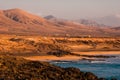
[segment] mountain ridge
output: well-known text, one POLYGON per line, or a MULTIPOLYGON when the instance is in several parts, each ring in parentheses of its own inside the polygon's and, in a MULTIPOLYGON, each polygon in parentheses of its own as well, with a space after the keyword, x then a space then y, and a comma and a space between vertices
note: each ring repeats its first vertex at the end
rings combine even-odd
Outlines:
MULTIPOLYGON (((71 36, 83 36, 85 35, 98 36, 96 37, 101 36, 116 36, 117 33, 117 36, 120 32, 120 31, 117 30, 117 32, 114 28, 114 30, 110 28, 94 26, 92 27, 82 24, 69 20, 61 19, 59 19, 55 17, 55 19, 49 19, 49 20, 40 16, 39 16, 29 13, 26 11, 19 9, 14 8, 16 9, 2 10, 0 12, 0 33, 14 34, 18 35, 16 34, 29 35, 33 34, 36 35, 57 35, 62 36, 68 34, 71 36)), ((50 17, 53 18, 53 16, 50 17)))
POLYGON ((110 26, 115 27, 120 26, 120 14, 116 14, 114 15, 110 15, 99 18, 96 18, 95 20, 96 22, 104 24, 110 26))

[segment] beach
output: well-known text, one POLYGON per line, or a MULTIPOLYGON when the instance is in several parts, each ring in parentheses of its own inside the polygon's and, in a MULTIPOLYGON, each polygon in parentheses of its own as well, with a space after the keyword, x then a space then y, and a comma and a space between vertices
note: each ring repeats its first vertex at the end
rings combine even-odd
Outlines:
MULTIPOLYGON (((83 56, 78 56, 68 55, 60 57, 55 56, 51 56, 47 55, 48 56, 34 56, 24 57, 25 59, 39 61, 52 61, 56 60, 67 61, 76 61, 84 59, 94 59, 96 58, 83 57, 85 56, 81 57, 83 56)), ((101 51, 97 52, 76 52, 76 54, 85 55, 107 55, 105 56, 114 55, 120 55, 120 51, 110 51, 106 52, 108 51, 101 52, 103 51, 99 52, 101 51)))

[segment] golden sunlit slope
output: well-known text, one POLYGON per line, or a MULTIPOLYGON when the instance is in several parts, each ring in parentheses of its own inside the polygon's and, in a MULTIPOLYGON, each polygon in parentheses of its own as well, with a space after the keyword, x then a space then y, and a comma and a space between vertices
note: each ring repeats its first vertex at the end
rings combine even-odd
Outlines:
POLYGON ((19 31, 23 29, 24 29, 25 32, 26 28, 25 29, 24 25, 18 23, 8 18, 4 15, 4 11, 1 10, 0 13, 0 33, 13 33, 15 29, 16 33, 18 32, 16 31, 19 31))
POLYGON ((17 34, 15 33, 24 34, 55 34, 53 33, 58 32, 60 31, 56 28, 58 27, 55 27, 53 23, 51 23, 43 18, 29 13, 23 10, 19 9, 11 9, 9 10, 4 10, 2 11, 1 9, 0 14, 0 25, 2 30, 1 31, 1 32, 6 33, 12 33, 17 34))
POLYGON ((27 56, 38 55, 46 55, 50 52, 54 51, 57 52, 61 51, 65 53, 70 51, 70 49, 67 45, 56 43, 54 39, 50 38, 48 38, 37 36, 24 36, 8 35, 0 35, 0 56, 1 54, 16 55, 26 56, 29 55, 27 56))
POLYGON ((29 13, 23 10, 19 9, 15 8, 17 9, 13 9, 5 10, 3 11, 6 17, 7 17, 17 22, 25 24, 34 24, 43 25, 46 21, 46 20, 40 17, 29 13))
POLYGON ((106 37, 110 36, 108 37, 113 36, 117 36, 115 35, 120 36, 117 34, 120 34, 120 31, 119 30, 117 31, 110 28, 106 26, 107 27, 101 26, 102 27, 98 26, 91 26, 83 24, 78 23, 76 22, 63 19, 60 19, 55 17, 51 15, 49 16, 43 17, 46 19, 50 21, 51 22, 52 22, 58 26, 63 30, 67 33, 65 34, 68 34, 72 36, 82 36, 89 37, 87 36, 98 37, 104 37, 108 36, 106 37))
POLYGON ((82 36, 87 35, 88 37, 88 35, 100 37, 101 36, 114 36, 118 35, 119 36, 118 34, 120 34, 120 30, 117 30, 117 32, 114 28, 114 30, 110 28, 106 27, 104 28, 103 26, 102 28, 100 27, 94 26, 96 27, 92 27, 78 23, 72 21, 66 20, 62 20, 62 19, 60 20, 56 19, 52 20, 52 21, 41 17, 41 16, 34 15, 23 10, 19 9, 11 9, 7 10, 0 10, 0 33, 15 34, 30 35, 32 34, 37 35, 35 34, 40 35, 60 35, 58 36, 69 34, 71 36, 82 36))

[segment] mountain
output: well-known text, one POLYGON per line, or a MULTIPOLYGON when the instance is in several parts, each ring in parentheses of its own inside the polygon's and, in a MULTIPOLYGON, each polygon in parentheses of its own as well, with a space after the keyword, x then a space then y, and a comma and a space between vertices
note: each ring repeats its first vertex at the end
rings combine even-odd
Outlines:
POLYGON ((23 10, 19 9, 16 8, 16 9, 5 10, 3 11, 5 16, 17 22, 25 24, 35 24, 42 25, 46 22, 45 19, 44 19, 40 17, 29 13, 23 10))
POLYGON ((108 27, 106 25, 102 24, 98 24, 96 21, 92 20, 82 19, 78 19, 80 20, 76 20, 74 21, 79 23, 82 24, 93 27, 93 26, 102 27, 108 27))
POLYGON ((48 20, 52 19, 56 19, 57 18, 52 15, 48 15, 48 16, 43 17, 48 20))
POLYGON ((120 30, 120 27, 115 27, 111 29, 120 30))
POLYGON ((103 24, 115 27, 120 26, 120 14, 115 14, 117 15, 111 15, 100 18, 96 18, 95 21, 101 24, 103 24))
MULTIPOLYGON (((18 23, 8 18, 4 15, 4 11, 1 10, 0 13, 0 33, 6 33, 11 32, 9 33, 14 32, 14 28, 16 31, 17 33, 17 30, 21 28, 21 29, 25 26, 23 25, 18 23)), ((24 30, 25 30, 25 29, 24 28, 24 30)))
POLYGON ((65 26, 63 27, 68 26, 70 27, 71 26, 81 26, 79 25, 83 26, 83 25, 74 21, 63 19, 57 18, 52 15, 47 15, 49 16, 45 16, 44 18, 57 25, 62 27, 65 26))
POLYGON ((19 9, 10 9, 8 10, 2 10, 0 16, 0 25, 2 30, 1 31, 1 32, 6 33, 6 32, 9 33, 16 33, 14 34, 18 33, 23 34, 21 33, 25 34, 27 33, 28 34, 53 34, 57 32, 59 32, 59 31, 56 26, 52 23, 43 18, 39 16, 34 15, 23 10, 19 9))
POLYGON ((60 19, 55 17, 51 15, 49 15, 45 17, 44 18, 58 25, 59 27, 60 25, 63 29, 64 26, 64 30, 69 34, 71 35, 75 34, 73 35, 77 35, 90 36, 88 35, 95 36, 113 36, 117 35, 118 36, 120 32, 120 30, 117 30, 113 29, 109 26, 102 24, 100 24, 92 20, 81 19, 79 20, 70 20, 60 19))
POLYGON ((55 17, 52 15, 47 15, 49 16, 45 16, 44 18, 55 23, 59 23, 57 24, 62 23, 60 24, 65 23, 71 23, 77 25, 83 25, 91 27, 96 27, 94 26, 101 27, 108 27, 108 26, 103 24, 99 24, 93 20, 82 19, 76 20, 71 20, 59 19, 55 17))
POLYGON ((79 23, 74 21, 62 19, 60 19, 50 15, 46 17, 43 18, 43 17, 32 14, 20 9, 19 9, 15 8, 17 9, 1 10, 0 11, 0 33, 9 34, 14 34, 18 35, 16 34, 25 35, 47 35, 45 36, 52 35, 56 35, 63 36, 67 34, 67 35, 74 36, 86 36, 90 35, 95 37, 95 36, 99 37, 97 36, 115 36, 119 34, 120 34, 120 30, 117 30, 105 27, 98 27, 98 25, 92 27, 84 24, 79 23))

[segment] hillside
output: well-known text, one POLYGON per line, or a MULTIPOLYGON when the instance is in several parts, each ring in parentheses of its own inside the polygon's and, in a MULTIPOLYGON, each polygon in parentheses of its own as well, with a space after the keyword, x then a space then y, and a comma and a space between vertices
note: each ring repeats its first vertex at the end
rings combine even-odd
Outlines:
POLYGON ((16 33, 20 30, 22 31, 23 29, 25 32, 26 28, 24 26, 24 25, 18 23, 10 19, 5 16, 4 15, 3 11, 1 9, 0 14, 0 33, 14 33, 14 29, 16 33))
POLYGON ((114 27, 120 26, 120 14, 113 14, 115 15, 110 15, 98 18, 95 19, 95 21, 101 24, 103 24, 114 27))
POLYGON ((31 14, 23 10, 19 9, 16 8, 16 9, 3 10, 4 15, 9 18, 17 22, 25 24, 32 24, 43 25, 48 21, 44 21, 46 20, 42 18, 42 17, 31 14))
POLYGON ((51 15, 49 15, 45 17, 44 18, 50 21, 51 22, 52 22, 61 28, 65 28, 62 30, 64 30, 68 33, 65 34, 68 34, 72 36, 89 37, 87 36, 100 37, 108 37, 119 36, 120 31, 118 30, 113 29, 108 26, 102 24, 98 24, 97 22, 89 20, 84 20, 84 19, 72 21, 70 20, 60 19, 55 17, 51 15))
POLYGON ((63 36, 67 35, 72 36, 90 36, 97 37, 95 36, 100 37, 108 37, 119 36, 120 32, 119 30, 112 29, 107 27, 101 27, 97 26, 97 25, 92 27, 84 24, 82 24, 75 22, 67 20, 61 19, 60 19, 53 17, 47 16, 50 18, 42 18, 41 16, 37 16, 33 14, 32 14, 20 9, 10 9, 8 10, 0 10, 0 33, 8 34, 25 35, 39 35, 54 36, 52 35, 57 36, 55 35, 59 36, 63 36))
POLYGON ((78 23, 86 25, 92 27, 96 26, 99 27, 109 27, 103 24, 99 24, 95 21, 93 20, 81 19, 79 20, 75 20, 75 22, 79 22, 78 23))
POLYGON ((59 32, 59 30, 54 27, 54 24, 49 22, 50 21, 47 21, 43 18, 42 17, 31 14, 23 10, 19 9, 12 9, 8 10, 2 10, 0 16, 0 21, 1 25, 0 23, 1 28, 5 28, 1 30, 1 32, 6 33, 21 34, 48 34, 52 33, 50 34, 57 32, 59 32), (5 29, 8 31, 3 30, 5 29))

